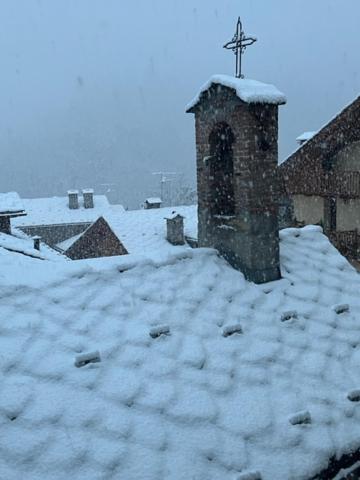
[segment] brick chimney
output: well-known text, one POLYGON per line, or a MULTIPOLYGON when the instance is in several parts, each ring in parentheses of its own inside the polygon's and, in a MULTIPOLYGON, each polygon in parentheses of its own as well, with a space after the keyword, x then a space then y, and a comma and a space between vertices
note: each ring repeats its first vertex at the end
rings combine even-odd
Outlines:
POLYGON ((79 194, 78 190, 69 190, 68 193, 68 203, 69 209, 78 209, 79 207, 79 200, 78 198, 79 194))
POLYGON ((84 206, 86 208, 94 208, 94 197, 93 199, 94 190, 92 189, 83 189, 82 191, 84 206))
POLYGON ((279 254, 278 199, 279 183, 277 173, 278 149, 278 106, 286 102, 285 96, 273 86, 252 80, 236 78, 224 75, 216 75, 211 78, 188 107, 187 112, 195 113, 198 199, 198 238, 199 246, 216 248, 223 257, 235 268, 241 271, 247 279, 256 283, 268 282, 280 278, 279 254))

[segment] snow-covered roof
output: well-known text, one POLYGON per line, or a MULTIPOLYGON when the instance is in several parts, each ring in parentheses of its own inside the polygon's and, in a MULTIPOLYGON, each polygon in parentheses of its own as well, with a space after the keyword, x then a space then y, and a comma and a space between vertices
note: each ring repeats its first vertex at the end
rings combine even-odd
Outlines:
POLYGON ((57 244, 57 247, 64 252, 74 244, 84 233, 85 232, 82 232, 61 242, 57 244))
POLYGON ((20 213, 24 212, 24 205, 17 192, 8 192, 6 193, 0 193, 0 216, 6 214, 13 214, 20 213))
POLYGON ((356 400, 359 387, 360 337, 359 276, 316 226, 281 231, 281 254, 282 280, 263 285, 250 284, 211 249, 183 249, 154 261, 144 260, 132 264, 130 255, 92 264, 88 261, 57 263, 41 262, 36 275, 30 269, 6 264, 6 270, 0 269, 0 288, 9 293, 0 297, 1 318, 0 355, 1 386, 0 405, 0 477, 12 480, 64 479, 123 478, 127 480, 190 479, 229 480, 260 477, 244 474, 259 471, 263 480, 284 479, 307 479, 327 466, 329 457, 360 448, 360 411, 356 400), (77 368, 74 364, 78 355, 95 352, 84 357, 102 361, 77 368))
MULTIPOLYGON (((166 239, 166 218, 172 215, 175 207, 165 207, 167 208, 133 210, 126 211, 118 215, 105 215, 104 217, 115 234, 130 254, 147 254, 156 251, 167 253, 174 251, 182 247, 171 245, 166 239)), ((180 206, 176 208, 176 213, 184 216, 184 227, 185 235, 193 238, 197 238, 197 206, 180 206)))
MULTIPOLYGON (((40 251, 34 248, 34 240, 19 230, 13 228, 11 235, 0 232, 0 255, 4 254, 4 250, 15 253, 42 260, 48 260, 59 261, 66 260, 66 257, 64 257, 54 250, 49 247, 45 244, 41 243, 40 251)), ((2 261, 2 257, 0 257, 0 264, 2 261)))
POLYGON ((122 205, 110 205, 105 195, 94 195, 94 208, 85 208, 80 198, 78 209, 70 209, 68 205, 68 197, 55 197, 45 198, 23 199, 23 203, 27 212, 27 216, 15 219, 13 223, 17 226, 42 225, 83 222, 93 222, 99 217, 106 214, 119 214, 125 211, 122 205))
POLYGON ((219 75, 213 75, 201 88, 199 92, 191 102, 186 107, 186 111, 188 111, 194 107, 200 100, 202 94, 206 91, 214 84, 219 84, 235 90, 238 97, 243 101, 247 103, 266 103, 280 105, 286 103, 286 96, 274 86, 270 84, 266 84, 255 80, 247 79, 242 79, 226 75, 219 75))
MULTIPOLYGON (((360 96, 358 96, 350 102, 317 130, 311 137, 304 142, 301 142, 293 152, 286 158, 279 161, 279 165, 286 168, 289 164, 295 160, 300 152, 304 152, 313 142, 317 142, 322 136, 322 146, 321 150, 323 155, 328 155, 327 148, 330 148, 331 142, 328 141, 328 135, 333 138, 342 138, 342 135, 338 136, 336 132, 342 122, 348 127, 344 130, 352 131, 349 127, 349 120, 352 119, 353 124, 357 125, 357 118, 356 112, 359 111, 360 105, 360 96)), ((302 160, 299 156, 298 159, 301 163, 302 160)))
POLYGON ((307 141, 313 137, 317 132, 318 131, 308 131, 304 132, 296 138, 296 141, 300 142, 304 142, 307 141))
POLYGON ((146 199, 145 202, 151 204, 155 204, 162 203, 162 200, 158 197, 150 197, 146 199))

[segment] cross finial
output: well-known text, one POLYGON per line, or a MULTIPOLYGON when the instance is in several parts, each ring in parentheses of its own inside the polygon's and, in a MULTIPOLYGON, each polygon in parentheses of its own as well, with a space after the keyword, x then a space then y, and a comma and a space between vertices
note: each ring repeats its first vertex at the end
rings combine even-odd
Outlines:
POLYGON ((230 49, 233 51, 236 57, 236 67, 235 76, 238 78, 245 78, 241 71, 241 65, 242 55, 245 51, 247 46, 251 45, 257 41, 257 38, 249 36, 247 37, 244 32, 242 28, 242 24, 239 16, 238 19, 235 33, 231 41, 227 42, 222 48, 230 49))

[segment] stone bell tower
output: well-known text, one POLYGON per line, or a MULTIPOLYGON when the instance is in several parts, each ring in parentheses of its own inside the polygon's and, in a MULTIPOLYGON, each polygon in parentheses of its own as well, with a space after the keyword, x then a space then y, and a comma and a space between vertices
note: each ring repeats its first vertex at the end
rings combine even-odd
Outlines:
POLYGON ((277 162, 278 158, 278 106, 286 102, 285 96, 273 86, 252 80, 222 75, 212 76, 186 110, 195 114, 198 200, 198 236, 199 246, 216 248, 234 267, 242 272, 248 280, 260 283, 280 279, 279 255, 278 196, 277 162))

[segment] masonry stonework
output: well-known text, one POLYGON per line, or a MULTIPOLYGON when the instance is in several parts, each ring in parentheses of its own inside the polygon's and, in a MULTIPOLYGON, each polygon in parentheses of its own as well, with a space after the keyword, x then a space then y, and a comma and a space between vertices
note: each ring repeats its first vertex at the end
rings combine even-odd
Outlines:
POLYGON ((277 169, 278 149, 277 145, 278 131, 278 106, 271 104, 249 104, 240 100, 233 89, 220 85, 212 85, 201 97, 200 101, 188 111, 195 113, 198 200, 198 234, 199 246, 216 248, 234 267, 242 271, 247 279, 259 283, 280 279, 279 256, 278 209, 278 182, 277 169))
POLYGON ((11 234, 11 224, 10 217, 8 216, 0 216, 0 232, 2 233, 11 234))

